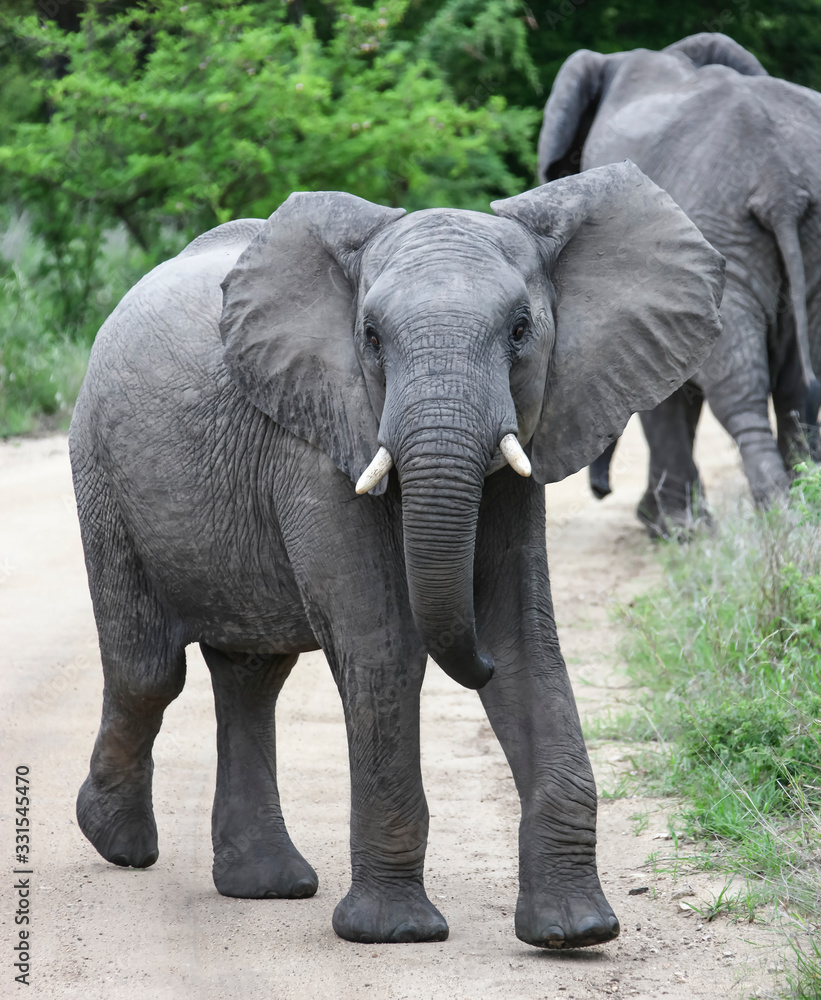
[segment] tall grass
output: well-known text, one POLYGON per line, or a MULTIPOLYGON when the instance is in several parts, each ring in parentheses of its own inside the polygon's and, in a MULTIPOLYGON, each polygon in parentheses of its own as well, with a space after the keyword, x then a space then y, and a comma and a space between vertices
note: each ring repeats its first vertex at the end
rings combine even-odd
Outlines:
POLYGON ((791 990, 790 997, 796 1000, 821 1000, 821 946, 817 936, 807 935, 803 941, 790 941, 795 960, 795 967, 787 976, 787 981, 791 990))
POLYGON ((124 293, 149 267, 148 257, 133 245, 122 230, 105 234, 100 252, 87 266, 65 260, 57 262, 47 252, 43 242, 35 236, 26 217, 5 209, 0 215, 0 410, 0 437, 67 426, 86 369, 90 348, 97 330, 124 293))
MULTIPOLYGON (((639 780, 659 792, 678 796, 683 804, 672 825, 697 843, 688 853, 692 863, 745 878, 755 899, 772 901, 811 922, 821 920, 821 472, 802 469, 789 501, 764 512, 745 507, 724 518, 712 533, 699 536, 688 545, 663 545, 664 584, 626 608, 628 671, 638 691, 639 711, 629 716, 629 734, 646 743, 636 759, 639 780)), ((798 970, 792 981, 793 997, 821 998, 821 965, 817 948, 797 946, 798 970)))

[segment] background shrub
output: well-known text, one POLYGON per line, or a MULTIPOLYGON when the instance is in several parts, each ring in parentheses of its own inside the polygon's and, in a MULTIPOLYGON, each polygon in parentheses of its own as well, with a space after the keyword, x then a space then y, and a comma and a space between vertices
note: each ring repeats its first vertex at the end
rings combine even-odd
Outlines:
POLYGON ((746 0, 659 5, 653 0, 559 0, 543 5, 506 0, 378 0, 371 2, 296 0, 281 3, 258 0, 3 0, 0 26, 0 227, 19 233, 19 217, 31 247, 8 254, 9 239, 3 241, 0 347, 0 436, 68 418, 91 337, 124 290, 156 262, 179 251, 193 236, 229 218, 269 215, 291 190, 343 189, 379 202, 413 209, 441 205, 487 210, 490 200, 532 187, 541 107, 562 60, 581 46, 607 52, 643 46, 657 49, 695 31, 723 30, 754 51, 771 72, 807 85, 821 85, 821 0, 783 0, 754 6, 746 0))

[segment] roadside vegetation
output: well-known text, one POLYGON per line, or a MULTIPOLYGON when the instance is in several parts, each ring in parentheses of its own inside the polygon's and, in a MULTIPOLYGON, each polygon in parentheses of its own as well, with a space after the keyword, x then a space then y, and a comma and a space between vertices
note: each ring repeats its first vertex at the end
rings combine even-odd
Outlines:
POLYGON ((702 916, 711 919, 720 913, 751 920, 777 914, 794 954, 793 970, 787 973, 791 998, 821 999, 821 715, 821 471, 802 468, 788 502, 765 512, 746 507, 722 518, 717 528, 683 545, 674 542, 661 546, 664 582, 624 610, 628 671, 637 691, 638 708, 608 726, 610 736, 638 741, 633 774, 618 790, 675 796, 678 808, 669 821, 675 850, 669 857, 653 856, 650 863, 680 874, 691 867, 727 875, 727 887, 702 916))
MULTIPOLYGON (((99 326, 120 298, 150 267, 146 254, 133 244, 123 227, 106 232, 100 252, 79 266, 55 268, 53 255, 44 239, 33 232, 29 216, 0 208, 0 437, 38 430, 51 430, 67 427, 76 397, 85 374, 90 349, 99 326)), ((82 252, 80 244, 69 244, 64 252, 72 258, 82 252)))

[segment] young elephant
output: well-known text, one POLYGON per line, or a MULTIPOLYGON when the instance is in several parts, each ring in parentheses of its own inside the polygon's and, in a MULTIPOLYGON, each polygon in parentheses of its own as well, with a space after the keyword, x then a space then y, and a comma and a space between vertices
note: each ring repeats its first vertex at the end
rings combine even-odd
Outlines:
MULTIPOLYGON (((755 57, 725 35, 705 33, 686 38, 658 52, 643 49, 606 55, 579 50, 561 66, 546 105, 539 143, 539 176, 546 181, 628 157, 669 193, 727 260, 727 285, 721 309, 724 330, 708 362, 688 385, 642 419, 650 450, 649 484, 638 513, 653 531, 666 532, 669 525, 688 525, 693 494, 702 493, 692 451, 695 429, 705 395, 715 415, 737 442, 754 499, 762 503, 788 487, 790 467, 807 446, 801 424, 807 428, 813 445, 821 392, 812 363, 821 364, 821 220, 817 208, 821 193, 821 94, 769 76, 755 57), (767 413, 770 393, 778 422, 778 441, 773 437, 767 413)), ((609 453, 591 468, 591 485, 599 497, 609 492, 609 453)))
POLYGON ((405 214, 343 193, 294 193, 267 221, 243 220, 210 231, 146 277, 123 299, 98 336, 71 429, 71 451, 82 533, 105 676, 102 723, 77 808, 80 827, 102 855, 116 864, 147 868, 159 856, 151 795, 151 750, 165 708, 184 686, 186 643, 199 642, 212 676, 218 727, 218 776, 212 823, 215 885, 229 897, 312 896, 318 877, 292 844, 282 820, 275 774, 274 709, 278 693, 301 651, 324 649, 344 704, 350 751, 352 885, 333 915, 334 930, 345 939, 370 942, 443 940, 448 924, 426 897, 422 878, 429 818, 420 776, 418 710, 427 653, 461 684, 480 689, 482 700, 511 765, 522 803, 520 882, 515 932, 527 943, 553 947, 589 945, 613 939, 620 927, 601 890, 595 863, 596 791, 554 625, 547 570, 543 484, 583 467, 621 430, 632 411, 653 406, 699 367, 717 336, 723 262, 671 200, 632 165, 622 163, 495 203, 496 216, 444 209, 405 214), (260 833, 243 852, 235 847, 250 824, 260 833))

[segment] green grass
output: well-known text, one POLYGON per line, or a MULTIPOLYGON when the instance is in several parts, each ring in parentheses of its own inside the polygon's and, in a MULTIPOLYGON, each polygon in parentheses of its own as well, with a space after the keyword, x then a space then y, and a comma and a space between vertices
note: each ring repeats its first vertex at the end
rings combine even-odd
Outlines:
MULTIPOLYGON (((821 472, 803 469, 789 501, 765 512, 745 508, 724 519, 712 533, 699 535, 689 545, 663 545, 664 583, 621 613, 629 629, 626 649, 628 672, 636 688, 638 708, 613 720, 597 733, 638 740, 629 778, 621 778, 616 794, 639 789, 678 797, 679 805, 669 827, 687 838, 664 863, 678 870, 706 869, 727 874, 727 888, 711 909, 751 919, 764 903, 776 903, 781 911, 809 922, 821 922, 821 472)), ((790 981, 793 998, 821 998, 821 956, 817 948, 796 945, 796 971, 790 981)))
POLYGON ((116 303, 148 267, 147 258, 131 244, 122 232, 107 233, 100 253, 88 272, 64 260, 61 267, 46 251, 43 242, 34 235, 26 220, 7 211, 0 213, 0 437, 67 427, 86 368, 91 345, 97 330, 116 303))
POLYGON ((799 1000, 821 1000, 821 945, 811 932, 803 935, 801 940, 791 939, 788 944, 794 956, 795 968, 786 974, 787 982, 791 990, 790 997, 799 1000))
POLYGON ((707 902, 695 902, 685 899, 680 902, 695 913, 705 922, 711 922, 721 915, 726 915, 736 920, 742 920, 752 923, 759 919, 758 909, 762 901, 760 894, 748 885, 743 889, 737 889, 731 879, 707 902))

